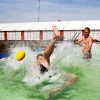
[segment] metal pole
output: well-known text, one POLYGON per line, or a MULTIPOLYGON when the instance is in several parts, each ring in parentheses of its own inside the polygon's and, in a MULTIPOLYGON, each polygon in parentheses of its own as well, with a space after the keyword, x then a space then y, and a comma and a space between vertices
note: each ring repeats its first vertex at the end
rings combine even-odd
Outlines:
POLYGON ((38 7, 38 23, 40 21, 39 16, 40 18, 40 0, 39 0, 38 7))

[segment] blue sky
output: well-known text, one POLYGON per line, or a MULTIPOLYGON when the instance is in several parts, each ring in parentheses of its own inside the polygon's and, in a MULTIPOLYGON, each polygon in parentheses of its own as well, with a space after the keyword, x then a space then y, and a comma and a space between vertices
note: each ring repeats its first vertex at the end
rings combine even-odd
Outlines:
MULTIPOLYGON (((55 21, 60 20, 64 21, 71 20, 100 20, 100 0, 40 0, 40 11, 39 20, 42 21, 55 21)), ((39 0, 0 0, 0 23, 17 22, 37 22, 38 20, 38 7, 39 0)))

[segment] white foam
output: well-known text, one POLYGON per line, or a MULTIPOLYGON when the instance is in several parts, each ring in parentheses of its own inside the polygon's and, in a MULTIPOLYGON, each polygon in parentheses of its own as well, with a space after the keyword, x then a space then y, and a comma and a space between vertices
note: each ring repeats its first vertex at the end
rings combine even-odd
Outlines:
MULTIPOLYGON (((20 68, 24 69, 24 68, 26 69, 26 73, 25 73, 22 81, 26 83, 31 86, 33 85, 40 84, 45 81, 51 82, 57 84, 57 83, 61 85, 64 81, 61 79, 62 75, 61 73, 56 70, 52 70, 52 69, 48 71, 45 75, 41 75, 39 72, 39 71, 36 67, 36 55, 39 53, 43 53, 43 51, 35 52, 34 52, 28 47, 24 47, 24 46, 22 47, 18 46, 14 48, 11 48, 11 55, 6 59, 7 63, 7 65, 5 69, 5 70, 8 70, 8 66, 9 67, 13 68, 13 70, 20 69, 20 68), (17 52, 21 49, 23 49, 24 50, 26 54, 25 58, 21 61, 17 61, 15 57, 16 52, 17 52), (58 73, 55 75, 53 75, 53 73, 58 73), (49 76, 51 75, 52 77, 50 78, 49 76)), ((52 66, 51 68, 55 67, 61 69, 62 66, 66 67, 70 66, 70 65, 83 67, 84 66, 88 63, 82 59, 81 58, 82 51, 82 47, 81 47, 77 45, 73 45, 72 43, 68 43, 64 42, 65 43, 58 44, 53 53, 51 57, 50 56, 51 62, 51 66, 52 66)), ((95 65, 95 61, 93 61, 94 60, 96 60, 96 59, 100 61, 98 55, 99 54, 100 56, 99 48, 100 50, 100 47, 96 45, 93 45, 93 51, 92 49, 93 59, 93 60, 92 61, 91 59, 91 64, 88 66, 93 66, 95 65), (97 55, 97 57, 94 57, 94 55, 97 55)), ((99 62, 97 63, 98 67, 100 65, 99 62)), ((4 71, 6 72, 8 71, 4 71)))

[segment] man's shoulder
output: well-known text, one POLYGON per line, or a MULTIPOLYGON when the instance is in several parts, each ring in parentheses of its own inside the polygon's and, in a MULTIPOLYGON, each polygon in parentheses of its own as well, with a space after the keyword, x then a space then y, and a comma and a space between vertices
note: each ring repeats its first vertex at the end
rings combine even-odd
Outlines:
POLYGON ((90 35, 88 39, 90 40, 88 41, 93 41, 93 39, 90 35))
POLYGON ((90 39, 94 39, 90 36, 89 37, 90 39))

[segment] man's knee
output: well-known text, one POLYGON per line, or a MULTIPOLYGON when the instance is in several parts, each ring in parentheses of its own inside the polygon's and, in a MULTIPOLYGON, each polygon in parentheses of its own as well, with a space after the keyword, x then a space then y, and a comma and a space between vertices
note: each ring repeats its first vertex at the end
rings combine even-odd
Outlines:
POLYGON ((75 74, 71 74, 71 80, 72 82, 76 82, 78 79, 78 78, 75 74))
POLYGON ((65 73, 64 72, 65 77, 65 81, 69 81, 74 83, 75 82, 79 79, 78 78, 75 74, 65 73))

